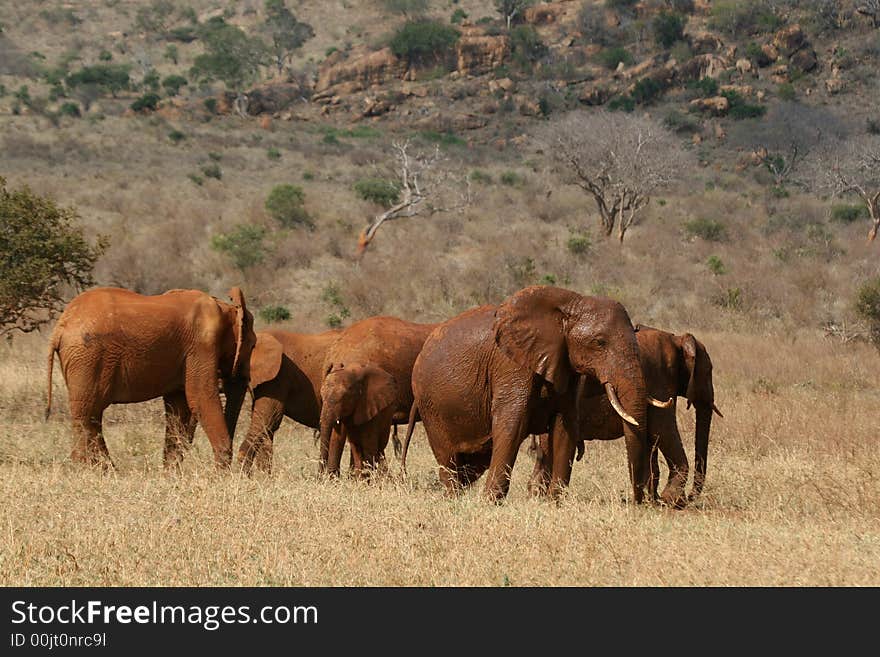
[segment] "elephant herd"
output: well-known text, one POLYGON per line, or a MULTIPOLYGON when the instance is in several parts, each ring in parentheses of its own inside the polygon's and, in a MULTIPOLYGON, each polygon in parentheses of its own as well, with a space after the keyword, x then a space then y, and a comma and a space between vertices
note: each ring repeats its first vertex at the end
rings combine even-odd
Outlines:
POLYGON ((704 484, 712 413, 721 415, 714 403, 711 360, 704 346, 690 334, 678 335, 633 324, 621 303, 550 286, 530 286, 515 293, 498 305, 479 306, 439 324, 420 324, 388 316, 370 317, 345 328, 310 335, 273 329, 256 333, 241 289, 232 287, 229 304, 198 290, 174 290, 150 297, 120 288, 94 288, 71 300, 55 326, 49 345, 47 417, 51 407, 53 366, 56 352, 67 387, 74 435, 72 459, 113 468, 102 432, 102 416, 108 405, 163 398, 166 418, 164 465, 176 467, 193 438, 197 422, 202 424, 219 467, 231 466, 232 440, 246 392, 253 398, 249 429, 237 452, 241 471, 271 470, 273 438, 285 416, 319 432, 321 473, 338 477, 344 445, 350 446, 350 475, 372 476, 386 471, 385 450, 393 427, 403 472, 415 422, 422 421, 446 491, 455 495, 486 473, 485 495, 496 502, 506 496, 520 444, 531 434, 537 460, 528 487, 533 494, 557 497, 569 483, 573 462, 582 458, 585 440, 624 438, 633 500, 640 503, 647 496, 678 508, 700 493, 704 484), (685 493, 689 467, 676 422, 676 398, 680 395, 696 408, 695 473, 691 496, 685 493), (658 497, 658 448, 669 466, 668 482, 658 497), (402 446, 397 439, 397 425, 408 425, 402 446))

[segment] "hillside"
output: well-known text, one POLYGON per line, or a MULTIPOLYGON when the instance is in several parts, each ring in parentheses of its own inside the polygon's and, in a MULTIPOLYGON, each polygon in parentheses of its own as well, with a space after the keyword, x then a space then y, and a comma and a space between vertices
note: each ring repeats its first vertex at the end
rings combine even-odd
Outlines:
POLYGON ((508 29, 490 2, 427 2, 427 15, 461 33, 448 55, 417 63, 394 56, 386 45, 407 18, 390 13, 382 2, 300 2, 290 7, 313 31, 280 72, 264 65, 246 87, 249 102, 244 117, 234 111, 235 97, 222 82, 188 83, 176 96, 160 85, 156 110, 131 111, 131 104, 149 92, 151 82, 189 71, 205 47, 198 29, 216 19, 259 36, 267 13, 262 3, 92 1, 74 4, 50 2, 0 8, 2 171, 12 185, 26 184, 78 209, 92 234, 107 234, 111 247, 99 265, 98 280, 149 292, 189 285, 219 293, 241 281, 260 307, 281 304, 293 312, 292 324, 307 330, 384 311, 434 321, 534 282, 551 282, 622 299, 637 320, 675 328, 856 326, 852 303, 856 285, 876 273, 876 249, 864 244, 867 220, 833 221, 832 206, 859 201, 789 184, 780 194, 760 149, 786 157, 785 129, 802 126, 792 140, 823 128, 830 143, 867 134, 877 122, 879 32, 851 3, 597 3, 576 1, 537 4, 508 29), (593 199, 551 171, 533 136, 572 109, 630 108, 672 129, 690 159, 677 184, 657 194, 621 244, 601 234, 593 199), (472 203, 461 210, 387 222, 360 262, 352 259, 359 231, 383 208, 358 196, 353 186, 362 178, 392 178, 390 143, 408 137, 425 150, 438 145, 451 168, 470 173, 472 203), (301 186, 311 227, 280 227, 263 206, 274 184, 301 186), (104 94, 71 85, 71 73, 102 63, 129 66, 129 87, 104 94), (237 269, 231 256, 212 247, 212 237, 249 224, 258 262, 237 269), (682 36, 665 48, 657 40, 656 16, 677 9, 685 22, 682 36), (730 104, 759 109, 756 118, 738 118, 730 104), (700 221, 722 226, 700 238, 700 221))

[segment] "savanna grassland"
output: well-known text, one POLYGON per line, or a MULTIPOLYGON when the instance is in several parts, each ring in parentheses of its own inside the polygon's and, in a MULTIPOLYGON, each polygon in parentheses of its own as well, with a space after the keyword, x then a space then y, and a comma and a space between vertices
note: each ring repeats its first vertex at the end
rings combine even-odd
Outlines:
MULTIPOLYGON (((538 117, 499 107, 481 129, 437 132, 415 127, 392 111, 376 119, 341 110, 324 114, 309 102, 294 120, 127 110, 142 90, 100 97, 76 119, 21 107, 12 93, 27 83, 31 99, 52 93, 38 68, 66 61, 70 71, 101 61, 137 63, 149 59, 162 76, 187 72, 202 45, 180 42, 178 62, 164 56, 167 42, 131 29, 140 2, 95 0, 79 3, 42 2, 1 6, 0 177, 77 209, 87 237, 106 236, 109 246, 95 267, 95 281, 151 294, 178 287, 200 288, 224 299, 230 286, 241 285, 260 330, 270 325, 262 309, 283 305, 291 317, 271 326, 309 333, 382 313, 422 322, 438 322, 478 304, 498 302, 525 285, 544 283, 619 299, 635 321, 679 333, 690 330, 705 344, 713 361, 716 402, 725 416, 712 422, 706 491, 685 511, 628 504, 623 441, 589 443, 561 505, 530 499, 525 490, 533 459, 523 445, 506 503, 490 506, 478 496, 482 483, 459 499, 444 498, 424 432, 417 428, 404 481, 390 453, 391 476, 375 484, 319 480, 312 431, 286 420, 276 435, 272 477, 217 474, 201 428, 179 474, 162 471, 163 419, 161 402, 111 407, 104 416, 106 442, 118 469, 106 475, 71 464, 66 389, 56 367, 53 412, 44 422, 48 330, 12 337, 0 349, 0 585, 295 585, 880 586, 880 354, 855 306, 858 287, 878 274, 878 244, 865 244, 866 217, 842 221, 834 206, 853 202, 801 185, 774 186, 766 167, 749 163, 750 135, 803 115, 858 141, 877 112, 879 32, 863 25, 829 34, 808 28, 821 71, 791 80, 800 114, 792 114, 767 76, 747 82, 769 89, 763 119, 701 119, 698 135, 675 133, 685 156, 678 181, 656 194, 621 243, 600 233, 593 200, 551 171, 535 135, 569 106, 538 117), (396 219, 384 224, 361 261, 353 258, 359 232, 382 208, 355 193, 358 180, 391 175, 390 142, 408 137, 420 149, 438 146, 449 167, 470 174, 472 202, 460 211, 396 219), (264 206, 272 187, 286 183, 301 186, 308 223, 282 226, 264 206), (245 225, 258 229, 246 265, 216 246, 216 238, 245 225), (847 92, 827 96, 823 85, 842 42, 850 55, 847 92)), ((379 2, 288 2, 316 31, 291 60, 297 74, 312 75, 332 49, 378 48, 402 18, 388 16, 379 2)), ((231 23, 255 30, 262 4, 192 0, 195 14, 225 9, 231 23)), ((677 88, 636 112, 660 119, 688 104, 687 90, 677 88)), ((455 4, 477 19, 495 15, 489 2, 425 3, 447 22, 455 4)), ((423 83, 442 114, 457 82, 432 73, 423 83)), ((679 398, 678 421, 692 462, 694 417, 679 398)), ((182 95, 198 107, 223 85, 194 85, 182 95)), ((640 60, 651 54, 641 39, 630 48, 640 60)), ((235 448, 250 421, 243 411, 235 448)), ((531 73, 506 72, 523 86, 531 73)))

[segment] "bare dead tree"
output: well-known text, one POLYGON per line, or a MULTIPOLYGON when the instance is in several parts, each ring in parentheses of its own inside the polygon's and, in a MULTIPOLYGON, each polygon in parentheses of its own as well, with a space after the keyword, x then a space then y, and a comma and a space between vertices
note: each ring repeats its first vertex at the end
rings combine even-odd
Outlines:
POLYGON ((833 196, 856 194, 865 204, 871 223, 867 239, 869 243, 875 239, 880 228, 880 137, 861 135, 852 139, 831 151, 827 151, 814 161, 814 165, 820 186, 830 190, 833 196))
POLYGON ((360 233, 355 257, 360 260, 382 224, 391 220, 425 214, 462 211, 472 202, 471 182, 467 174, 455 172, 448 164, 448 159, 437 146, 426 152, 415 151, 409 139, 402 141, 394 141, 391 146, 392 164, 392 174, 399 190, 398 199, 390 208, 372 218, 367 226, 360 233))
POLYGON ((880 27, 880 0, 863 0, 857 4, 856 12, 869 18, 870 18, 874 27, 880 27))
POLYGON ((650 119, 621 113, 576 111, 544 129, 538 137, 543 149, 565 181, 578 186, 595 199, 603 232, 609 237, 617 225, 619 241, 623 241, 626 232, 649 202, 655 192, 674 183, 688 163, 688 159, 672 134, 650 119))

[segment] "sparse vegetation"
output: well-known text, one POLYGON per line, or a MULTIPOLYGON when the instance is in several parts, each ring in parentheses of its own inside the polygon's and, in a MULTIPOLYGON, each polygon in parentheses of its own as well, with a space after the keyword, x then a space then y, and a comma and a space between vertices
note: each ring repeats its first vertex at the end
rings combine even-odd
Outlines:
POLYGON ((413 20, 407 22, 398 29, 391 39, 389 44, 393 53, 397 56, 405 59, 412 64, 440 63, 450 55, 453 47, 461 34, 453 27, 434 20, 413 20))
POLYGON ((633 57, 627 49, 621 46, 615 46, 604 49, 600 52, 598 56, 599 63, 609 69, 616 69, 620 63, 627 67, 633 63, 633 57))
POLYGON ((302 188, 296 185, 288 184, 283 184, 273 187, 265 202, 265 208, 273 218, 286 228, 292 228, 303 226, 311 228, 315 225, 304 206, 305 194, 302 188))
POLYGON ((687 236, 691 238, 699 238, 706 241, 713 242, 720 242, 726 240, 727 236, 727 232, 724 224, 717 220, 708 218, 700 217, 685 222, 684 229, 687 236))
POLYGON ((269 306, 265 306, 259 310, 259 315, 262 320, 267 323, 276 323, 286 321, 291 318, 291 312, 287 307, 279 305, 273 305, 269 306))
POLYGON ((265 258, 267 251, 264 241, 268 232, 264 227, 252 224, 238 224, 232 230, 214 235, 211 240, 211 248, 228 256, 232 261, 235 267, 242 271, 261 263, 265 258))
POLYGON ((385 207, 390 207, 398 201, 400 196, 400 188, 395 181, 373 178, 359 180, 355 183, 354 188, 359 197, 363 199, 385 207))

